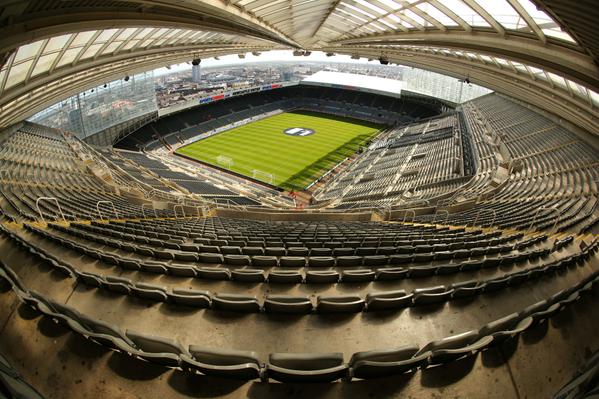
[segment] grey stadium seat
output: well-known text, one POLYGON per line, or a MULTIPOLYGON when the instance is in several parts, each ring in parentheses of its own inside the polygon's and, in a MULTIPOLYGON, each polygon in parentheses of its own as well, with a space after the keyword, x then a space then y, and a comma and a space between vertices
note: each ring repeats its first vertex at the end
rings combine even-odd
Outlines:
POLYGON ((210 307, 210 300, 211 296, 209 291, 194 290, 188 289, 183 289, 173 288, 169 296, 172 301, 177 304, 184 305, 201 308, 206 308, 210 307))
POLYGON ((349 363, 352 377, 363 379, 387 377, 404 373, 417 368, 426 362, 428 358, 428 354, 418 356, 414 356, 420 349, 416 346, 406 346, 388 350, 375 350, 355 353, 351 358, 349 363))
POLYGON ((399 309, 412 305, 413 293, 408 294, 405 290, 397 290, 395 291, 391 291, 376 293, 370 293, 366 295, 367 310, 372 311, 399 309))
POLYGON ((346 296, 317 296, 317 311, 321 313, 353 313, 362 311, 364 307, 365 303, 364 299, 358 296, 353 296, 350 295, 346 296))
POLYGON ((470 331, 445 338, 440 340, 431 342, 421 348, 415 356, 419 356, 424 354, 429 353, 428 365, 440 365, 467 356, 474 354, 490 344, 494 339, 490 336, 480 336, 478 331, 470 331))
POLYGON ((303 354, 289 353, 272 353, 269 357, 269 361, 267 365, 267 375, 268 377, 281 382, 330 382, 346 376, 348 369, 348 365, 343 363, 343 353, 329 353, 315 354, 307 353, 303 354))
POLYGON ((231 311, 249 313, 257 313, 262 309, 255 296, 242 295, 236 294, 218 294, 212 298, 212 307, 218 310, 231 311))
POLYGON ((271 270, 268 274, 268 280, 270 283, 274 283, 295 284, 303 282, 303 277, 301 273, 297 270, 274 269, 276 270, 271 270))
POLYGON ((256 352, 234 350, 214 349, 205 348, 200 346, 189 345, 189 354, 181 355, 182 367, 189 370, 198 371, 203 374, 216 377, 250 380, 260 378, 262 364, 256 352))
POLYGON ((285 313, 302 314, 311 313, 313 306, 309 298, 304 296, 276 295, 268 295, 265 300, 264 305, 265 311, 269 313, 285 313))
POLYGON ((179 355, 189 353, 179 342, 166 338, 148 335, 128 329, 126 332, 126 336, 134 343, 136 351, 132 353, 136 356, 148 361, 154 362, 171 367, 178 367, 180 363, 179 355))
POLYGON ((246 268, 244 269, 235 269, 231 271, 231 279, 235 281, 250 282, 264 282, 265 280, 264 270, 260 269, 254 269, 246 268))

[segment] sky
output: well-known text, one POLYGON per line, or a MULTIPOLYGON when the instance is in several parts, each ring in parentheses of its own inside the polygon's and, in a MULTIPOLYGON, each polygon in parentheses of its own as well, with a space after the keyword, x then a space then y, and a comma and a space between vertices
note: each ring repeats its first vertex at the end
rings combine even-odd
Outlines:
MULTIPOLYGON (((250 53, 246 53, 246 57, 242 60, 236 55, 230 55, 219 57, 219 60, 215 60, 214 58, 202 59, 201 67, 210 67, 258 62, 289 61, 315 61, 338 62, 369 63, 369 62, 365 57, 358 60, 352 60, 349 55, 338 55, 327 57, 324 52, 312 52, 310 56, 293 56, 292 50, 276 50, 272 51, 264 52, 259 56, 255 56, 250 53)), ((165 67, 156 69, 154 72, 155 75, 160 75, 172 72, 182 71, 191 69, 191 65, 186 63, 171 65, 170 70, 165 67)), ((377 59, 370 62, 378 65, 377 59)))

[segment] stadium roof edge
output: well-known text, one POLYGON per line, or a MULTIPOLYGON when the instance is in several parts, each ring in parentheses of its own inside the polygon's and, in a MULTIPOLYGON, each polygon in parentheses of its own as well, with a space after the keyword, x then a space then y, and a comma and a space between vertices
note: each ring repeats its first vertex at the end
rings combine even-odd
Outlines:
POLYGON ((108 79, 194 58, 282 48, 301 48, 376 58, 382 55, 402 64, 431 70, 474 82, 551 112, 596 134, 599 130, 599 48, 594 21, 599 17, 594 0, 584 0, 574 3, 564 0, 506 0, 501 2, 477 0, 435 0, 419 1, 381 0, 343 0, 265 2, 261 0, 186 0, 175 2, 152 0, 118 2, 103 0, 42 1, 24 1, 18 6, 1 6, 0 54, 0 127, 22 119, 33 111, 73 93, 72 86, 82 91, 108 79))

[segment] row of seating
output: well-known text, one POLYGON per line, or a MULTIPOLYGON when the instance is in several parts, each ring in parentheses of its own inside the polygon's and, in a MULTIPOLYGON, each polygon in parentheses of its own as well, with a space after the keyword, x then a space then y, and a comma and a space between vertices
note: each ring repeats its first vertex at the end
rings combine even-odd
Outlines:
POLYGON ((62 272, 75 277, 86 285, 126 295, 133 295, 153 301, 168 302, 218 310, 256 313, 263 311, 270 313, 309 313, 313 311, 321 313, 351 313, 366 310, 370 311, 400 309, 409 306, 425 305, 495 291, 510 286, 516 286, 526 281, 557 273, 575 265, 580 258, 577 254, 546 264, 542 264, 528 269, 483 280, 471 280, 455 283, 450 286, 441 286, 418 288, 409 293, 404 290, 370 293, 364 299, 357 295, 335 296, 317 296, 315 307, 308 296, 273 295, 268 294, 262 304, 253 296, 241 294, 212 294, 206 291, 173 288, 170 292, 163 286, 132 281, 126 278, 114 276, 104 276, 79 270, 66 262, 58 260, 42 249, 33 246, 14 233, 8 232, 11 237, 34 254, 47 261, 62 272))
MULTIPOLYGON (((545 256, 557 248, 526 249, 546 239, 544 236, 534 237, 516 246, 498 246, 465 250, 445 251, 434 253, 390 255, 340 256, 318 256, 234 255, 222 255, 217 253, 203 252, 198 254, 161 251, 120 244, 117 248, 129 250, 141 256, 166 260, 162 262, 121 256, 118 254, 105 252, 71 239, 62 237, 31 227, 26 228, 77 251, 110 264, 118 265, 131 270, 145 270, 149 272, 210 278, 214 273, 213 279, 218 276, 231 277, 225 268, 199 267, 181 262, 198 262, 210 264, 237 266, 269 267, 316 268, 377 266, 379 277, 386 275, 385 270, 397 270, 384 267, 388 265, 404 265, 401 269, 409 270, 409 276, 418 276, 453 273, 462 270, 472 270, 532 260, 540 256, 545 256), (456 262, 426 266, 405 267, 411 263, 430 262, 434 260, 456 260, 456 262), (502 256, 465 260, 470 257, 480 257, 495 254, 502 256), (510 254, 513 249, 522 252, 510 254), (176 263, 167 263, 175 260, 179 261, 176 263)), ((253 282, 265 278, 262 270, 254 270, 253 282)), ((351 269, 343 272, 346 277, 355 274, 351 269)), ((102 238, 94 240, 103 244, 112 244, 102 238)), ((363 278, 375 278, 369 273, 363 278)), ((243 273, 243 269, 238 269, 237 273, 243 273)))
MULTIPOLYGON (((555 293, 548 298, 532 304, 517 313, 510 314, 486 324, 477 330, 472 330, 431 342, 423 346, 403 346, 395 348, 354 353, 347 364, 342 353, 271 353, 267 362, 262 362, 257 353, 245 351, 216 349, 193 345, 186 347, 176 340, 154 336, 132 330, 122 330, 117 326, 82 314, 70 306, 58 303, 37 292, 24 287, 18 276, 4 264, 0 264, 0 279, 8 283, 21 301, 73 331, 96 343, 131 356, 168 367, 180 368, 189 372, 221 377, 249 380, 253 379, 274 380, 284 382, 330 382, 343 378, 350 380, 354 378, 363 379, 397 375, 407 372, 441 365, 476 354, 492 346, 516 337, 537 323, 543 322, 599 285, 599 271, 595 271, 573 286, 555 293)), ((597 251, 599 243, 595 242, 575 256, 576 261, 584 261, 597 251)))

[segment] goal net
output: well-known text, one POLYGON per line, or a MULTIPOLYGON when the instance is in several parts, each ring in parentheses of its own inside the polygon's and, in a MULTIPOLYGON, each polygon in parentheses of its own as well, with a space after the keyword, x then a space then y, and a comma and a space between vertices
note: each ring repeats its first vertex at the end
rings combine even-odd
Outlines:
POLYGON ((253 169, 252 174, 252 176, 254 179, 262 181, 272 185, 274 185, 275 178, 273 174, 271 173, 264 172, 256 169, 253 169))
POLYGON ((232 158, 222 155, 220 155, 216 157, 216 162, 220 165, 230 170, 234 163, 232 158))

